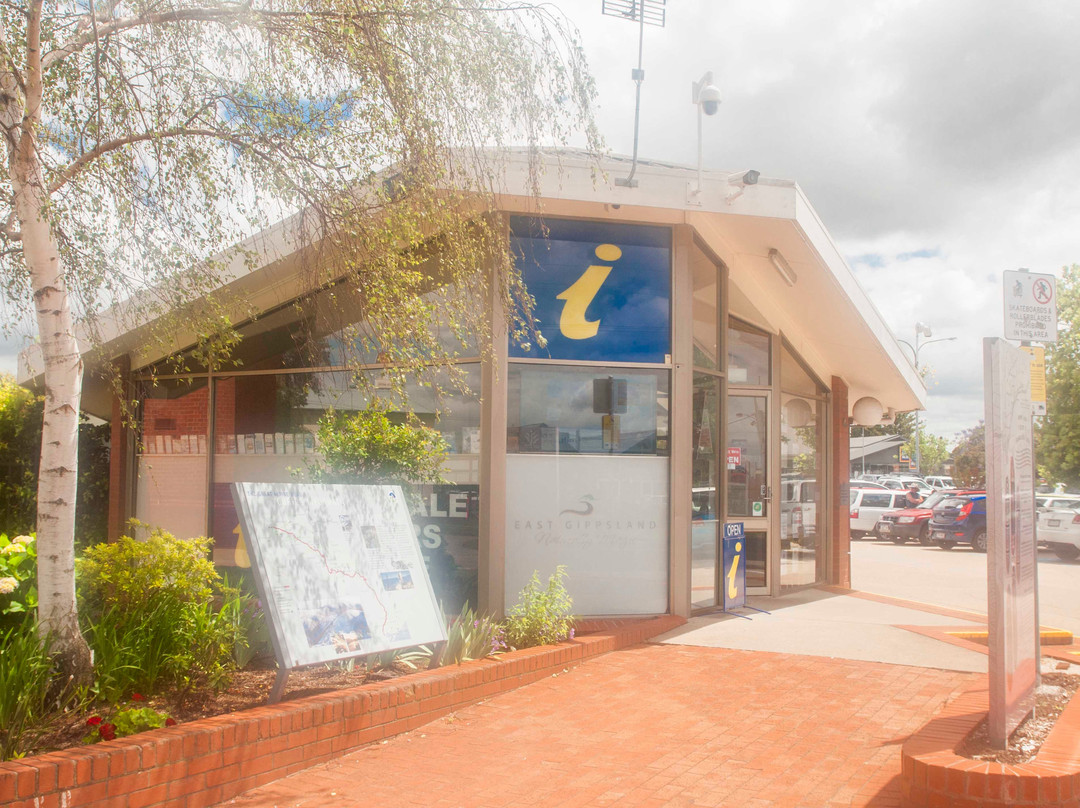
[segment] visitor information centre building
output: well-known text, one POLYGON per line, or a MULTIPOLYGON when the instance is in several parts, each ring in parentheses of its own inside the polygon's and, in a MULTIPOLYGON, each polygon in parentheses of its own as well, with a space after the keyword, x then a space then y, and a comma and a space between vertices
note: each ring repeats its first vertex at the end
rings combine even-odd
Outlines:
MULTIPOLYGON (((626 159, 606 158, 598 176, 594 157, 565 151, 549 156, 539 198, 529 192, 528 160, 512 156, 505 163, 498 203, 548 344, 543 347, 497 339, 492 355, 460 350, 469 392, 436 395, 415 384, 407 406, 442 433, 449 448, 442 485, 422 486, 414 500, 416 529, 437 594, 448 612, 466 601, 486 612, 503 613, 535 570, 543 579, 562 564, 578 615, 689 614, 722 606, 724 523, 743 524, 747 591, 751 597, 818 583, 849 585, 848 445, 851 423, 876 424, 922 406, 926 390, 797 183, 737 173, 699 172, 666 164, 638 162, 635 188, 616 184, 631 168, 626 159)), ((356 385, 353 368, 338 363, 334 334, 312 330, 324 301, 303 287, 297 250, 279 226, 251 241, 266 259, 235 271, 224 286, 262 313, 240 327, 239 362, 228 372, 167 373, 166 349, 152 349, 137 329, 110 334, 91 356, 119 365, 140 426, 124 428, 112 386, 87 373, 84 408, 111 421, 110 531, 118 536, 130 516, 181 536, 211 535, 219 566, 250 564, 230 492, 234 481, 296 482, 318 454, 315 426, 326 409, 357 410, 383 394, 383 365, 370 365, 371 385, 356 385), (296 347, 300 340, 324 340, 317 364, 296 347)), ((35 357, 29 354, 22 380, 33 383, 35 357)))

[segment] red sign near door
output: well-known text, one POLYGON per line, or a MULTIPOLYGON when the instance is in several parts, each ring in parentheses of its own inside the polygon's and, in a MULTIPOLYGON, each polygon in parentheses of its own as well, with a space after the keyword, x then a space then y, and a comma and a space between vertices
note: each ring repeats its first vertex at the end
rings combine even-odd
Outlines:
POLYGON ((729 447, 727 450, 727 464, 729 468, 734 468, 741 464, 741 447, 729 447))

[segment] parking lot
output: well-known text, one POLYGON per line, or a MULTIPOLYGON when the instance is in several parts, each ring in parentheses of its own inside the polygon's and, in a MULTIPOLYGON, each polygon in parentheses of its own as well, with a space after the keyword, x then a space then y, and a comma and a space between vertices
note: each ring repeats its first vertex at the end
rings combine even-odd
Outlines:
MULTIPOLYGON (((923 547, 913 543, 902 545, 868 538, 851 542, 852 587, 858 590, 978 612, 987 613, 986 578, 986 555, 975 552, 966 546, 947 551, 934 547, 923 547)), ((1048 552, 1041 552, 1039 561, 1040 621, 1045 626, 1066 629, 1080 637, 1080 561, 1065 562, 1048 552)))

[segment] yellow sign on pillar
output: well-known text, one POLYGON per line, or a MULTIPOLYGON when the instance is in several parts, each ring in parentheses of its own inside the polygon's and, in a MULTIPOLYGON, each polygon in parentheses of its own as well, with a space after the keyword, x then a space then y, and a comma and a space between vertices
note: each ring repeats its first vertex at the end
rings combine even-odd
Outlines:
POLYGON ((1021 349, 1031 354, 1031 387, 1032 409, 1033 415, 1046 415, 1045 351, 1043 346, 1021 346, 1021 349))

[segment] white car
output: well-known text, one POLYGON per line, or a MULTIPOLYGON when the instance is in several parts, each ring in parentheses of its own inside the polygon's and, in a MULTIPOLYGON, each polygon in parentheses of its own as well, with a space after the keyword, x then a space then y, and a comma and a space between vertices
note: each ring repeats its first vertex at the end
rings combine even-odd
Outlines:
POLYGON ((1040 509, 1037 515, 1037 539, 1039 543, 1046 544, 1061 560, 1074 560, 1080 557, 1080 510, 1073 508, 1060 508, 1058 509, 1040 509))
POLYGON ((937 490, 948 489, 953 489, 957 488, 951 476, 933 475, 925 478, 925 483, 937 490))
POLYGON ((883 477, 880 481, 886 488, 894 490, 898 489, 907 490, 913 485, 917 486, 919 492, 924 498, 933 492, 933 488, 926 483, 922 478, 907 476, 893 476, 889 477, 883 477))
POLYGON ((860 538, 870 533, 874 533, 878 522, 885 512, 906 508, 906 491, 870 489, 851 489, 850 500, 850 531, 852 538, 860 538))

